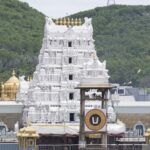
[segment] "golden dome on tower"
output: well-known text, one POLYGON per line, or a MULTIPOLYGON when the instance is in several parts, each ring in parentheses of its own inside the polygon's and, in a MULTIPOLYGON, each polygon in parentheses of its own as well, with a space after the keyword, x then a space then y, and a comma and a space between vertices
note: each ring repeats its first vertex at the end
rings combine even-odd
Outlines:
POLYGON ((12 76, 5 82, 4 86, 9 85, 14 85, 15 84, 19 86, 19 79, 15 76, 16 74, 14 70, 13 69, 12 76))
POLYGON ((4 95, 6 95, 2 98, 5 100, 15 100, 16 98, 17 91, 19 90, 19 86, 20 84, 19 79, 15 76, 15 72, 13 69, 12 75, 4 84, 4 95))

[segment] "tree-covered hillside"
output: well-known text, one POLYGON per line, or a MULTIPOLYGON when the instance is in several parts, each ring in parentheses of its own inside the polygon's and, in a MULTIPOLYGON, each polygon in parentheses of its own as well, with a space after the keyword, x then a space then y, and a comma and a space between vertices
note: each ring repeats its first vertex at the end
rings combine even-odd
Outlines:
MULTIPOLYGON (((132 82, 132 85, 149 86, 150 88, 150 6, 115 6, 97 8, 87 11, 78 13, 70 16, 76 18, 92 17, 93 20, 94 36, 97 53, 101 61, 107 60, 107 69, 108 67, 111 82, 116 82, 122 84, 127 84, 132 82)), ((25 3, 20 2, 16 0, 0 0, 0 81, 7 80, 13 68, 15 68, 18 75, 31 75, 35 69, 37 62, 37 57, 42 43, 44 23, 44 15, 35 10, 30 7, 25 3)))
POLYGON ((77 13, 71 17, 77 18, 82 17, 80 18, 88 17, 92 17, 93 21, 94 32, 94 36, 97 53, 101 61, 107 59, 107 66, 109 70, 110 78, 111 81, 126 85, 130 84, 138 86, 150 87, 150 6, 123 6, 116 5, 107 7, 100 8, 96 8, 93 10, 77 13))
POLYGON ((10 77, 13 67, 15 69, 18 75, 26 74, 27 75, 32 75, 34 68, 35 70, 35 66, 37 63, 37 56, 42 43, 43 31, 44 24, 45 20, 44 15, 35 10, 30 7, 29 7, 27 3, 23 3, 16 0, 0 0, 0 81, 4 81, 10 77))

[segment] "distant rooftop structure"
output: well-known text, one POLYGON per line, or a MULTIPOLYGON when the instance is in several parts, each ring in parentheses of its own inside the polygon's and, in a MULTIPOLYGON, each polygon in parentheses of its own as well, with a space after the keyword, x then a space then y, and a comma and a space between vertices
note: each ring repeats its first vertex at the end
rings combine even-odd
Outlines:
POLYGON ((150 93, 149 95, 146 91, 146 89, 135 88, 131 86, 122 86, 116 85, 116 88, 113 89, 111 97, 112 97, 113 105, 114 105, 117 112, 120 113, 139 113, 139 110, 141 114, 148 113, 150 113, 150 108, 149 110, 150 104, 150 93))
POLYGON ((107 6, 114 5, 116 4, 116 1, 114 0, 107 0, 107 6))
POLYGON ((115 91, 111 91, 114 93, 115 92, 120 96, 133 96, 136 102, 137 101, 150 101, 150 94, 148 94, 146 89, 142 88, 137 88, 130 86, 119 86, 118 84, 114 85, 117 87, 113 90, 115 91))

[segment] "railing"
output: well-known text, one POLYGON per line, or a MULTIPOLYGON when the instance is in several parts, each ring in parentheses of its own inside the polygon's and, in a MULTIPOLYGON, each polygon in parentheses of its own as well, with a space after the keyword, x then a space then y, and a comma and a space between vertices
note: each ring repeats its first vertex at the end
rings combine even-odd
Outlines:
POLYGON ((0 150, 18 150, 18 143, 0 143, 0 150))
MULTIPOLYGON (((114 144, 106 145, 92 144, 88 144, 86 145, 85 146, 85 150, 150 150, 150 145, 144 144, 114 144)), ((74 144, 69 144, 65 145, 38 145, 38 150, 79 150, 80 145, 74 144)))
MULTIPOLYGON (((85 150, 150 150, 150 145, 144 144, 113 144, 107 145, 91 144, 86 144, 85 146, 85 150)), ((37 145, 37 149, 35 150, 79 150, 79 147, 82 145, 74 144, 59 145, 55 145, 50 144, 46 145, 37 145)), ((18 148, 18 144, 16 143, 0 143, 0 150, 19 150, 18 148)), ((27 148, 26 150, 32 150, 27 148)))
POLYGON ((66 145, 38 145, 38 150, 78 150, 78 145, 70 144, 71 145, 68 144, 66 145))

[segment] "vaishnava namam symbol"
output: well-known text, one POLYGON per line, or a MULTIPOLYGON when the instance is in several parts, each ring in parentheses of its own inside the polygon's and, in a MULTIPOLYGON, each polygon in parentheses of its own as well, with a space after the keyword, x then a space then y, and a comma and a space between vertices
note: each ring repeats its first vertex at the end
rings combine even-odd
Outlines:
POLYGON ((86 113, 85 120, 86 127, 91 130, 96 131, 100 130, 105 126, 106 122, 106 116, 103 111, 102 111, 98 109, 94 109, 90 110, 90 111, 86 113))
POLYGON ((99 117, 97 114, 94 114, 90 117, 90 121, 92 125, 98 125, 101 121, 100 115, 99 117))

